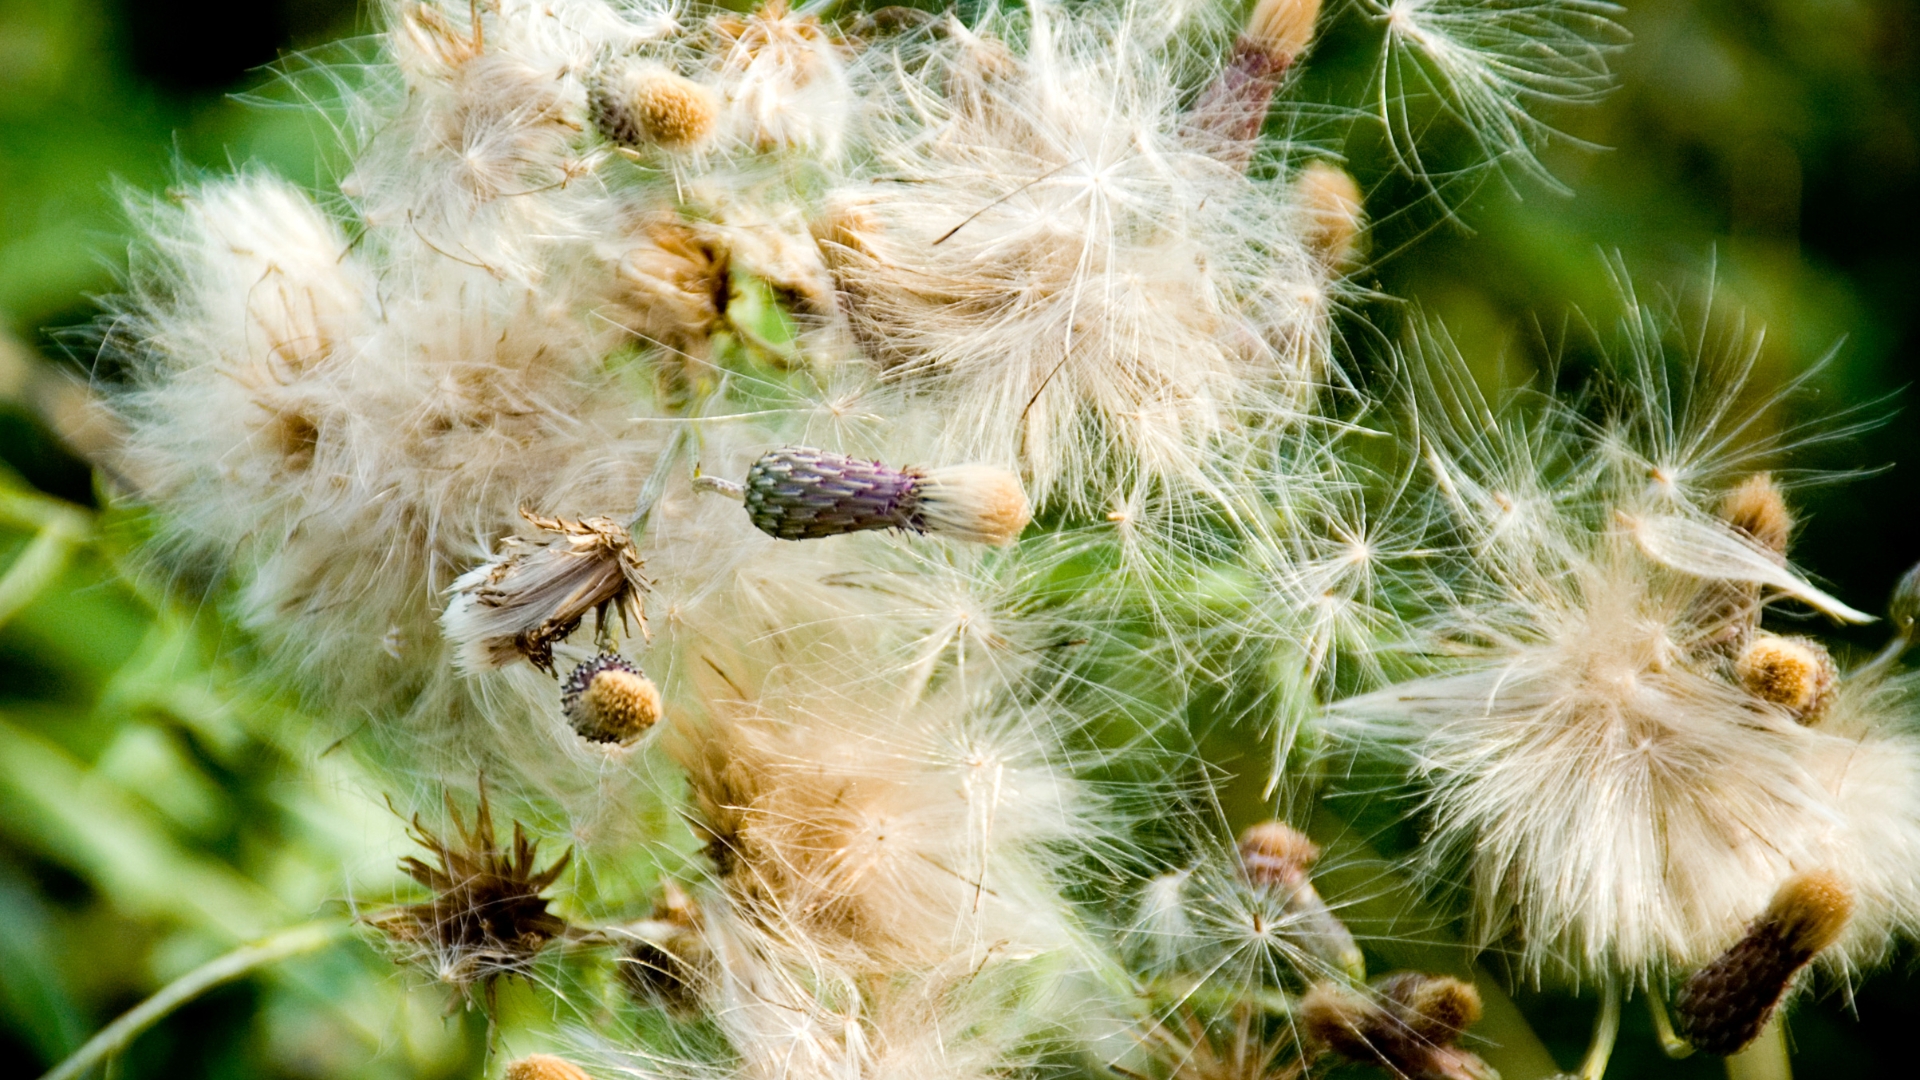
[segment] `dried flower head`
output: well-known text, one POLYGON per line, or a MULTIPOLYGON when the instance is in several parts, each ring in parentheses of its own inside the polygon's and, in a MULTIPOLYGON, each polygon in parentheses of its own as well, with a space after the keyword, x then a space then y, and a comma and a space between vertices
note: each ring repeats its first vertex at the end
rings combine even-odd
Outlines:
POLYGON ((1488 1080, 1494 1074, 1476 1055, 1452 1045, 1480 1016, 1482 1002, 1473 986, 1449 977, 1404 972, 1379 980, 1368 995, 1334 983, 1318 983, 1300 1000, 1296 1019, 1307 1045, 1362 1063, 1378 1066, 1408 1080, 1488 1080))
POLYGON ((677 883, 668 880, 640 940, 629 947, 620 962, 619 973, 631 993, 640 1001, 665 1008, 679 1016, 691 1016, 698 1010, 715 959, 701 934, 701 915, 693 899, 677 883))
POLYGON ((595 611, 602 640, 610 638, 609 612, 618 612, 623 625, 636 622, 644 635, 648 630, 642 597, 651 584, 625 527, 603 516, 576 520, 543 517, 524 510, 521 516, 546 535, 531 539, 511 537, 503 541, 492 559, 457 579, 447 590, 453 597, 441 620, 448 637, 459 645, 457 661, 469 673, 502 666, 524 657, 543 671, 553 672, 552 647, 576 630, 587 613, 595 611))
POLYGON ((1841 935, 1853 911, 1853 896, 1847 885, 1828 872, 1816 871, 1794 876, 1779 888, 1765 912, 1753 923, 1746 936, 1688 978, 1674 999, 1676 1030, 1693 1045, 1712 1054, 1732 1054, 1754 1040, 1787 991, 1796 975, 1841 935))
POLYGON ((604 69, 592 87, 590 99, 591 116, 597 129, 609 140, 632 149, 657 147, 680 154, 699 149, 713 138, 719 124, 722 103, 710 89, 656 62, 627 60, 604 69))
POLYGON ((590 1075, 577 1065, 557 1056, 542 1054, 533 1054, 514 1060, 507 1065, 502 1080, 591 1080, 590 1075))
POLYGON ((740 140, 763 151, 802 150, 830 159, 841 152, 854 96, 846 74, 843 47, 815 15, 793 12, 787 0, 769 0, 748 16, 722 15, 715 18, 710 28, 719 45, 721 75, 740 140))
POLYGON ((434 855, 434 864, 410 855, 401 861, 401 870, 434 892, 432 899, 382 913, 367 920, 419 962, 430 965, 441 979, 465 991, 476 983, 487 984, 497 976, 525 973, 542 950, 569 930, 567 922, 548 910, 548 900, 540 895, 556 881, 571 860, 571 850, 545 869, 537 869, 537 845, 516 821, 510 849, 498 845, 484 786, 471 830, 467 829, 449 793, 446 804, 454 839, 447 842, 414 819, 411 836, 434 855))
POLYGON ((1239 851, 1245 876, 1252 884, 1280 898, 1289 936, 1314 957, 1356 978, 1364 977, 1364 957, 1346 926, 1331 912, 1306 873, 1321 851, 1310 839, 1284 822, 1273 820, 1249 827, 1240 836, 1239 851))
POLYGON ((615 653, 600 653, 575 667, 562 684, 562 710, 577 734, 591 742, 624 746, 638 740, 661 719, 663 708, 659 691, 644 673, 615 653))
POLYGON ((1012 543, 1031 519, 1031 511, 1018 478, 1003 470, 975 464, 923 470, 912 467, 901 469, 828 451, 791 447, 767 452, 753 463, 742 486, 707 481, 704 486, 741 495, 754 526, 772 537, 790 540, 812 539, 871 530, 896 529, 997 545, 1012 543))
POLYGON ((1781 707, 1802 723, 1815 723, 1831 703, 1838 675, 1833 659, 1824 646, 1809 638, 1760 633, 1754 636, 1737 660, 1736 672, 1741 682, 1756 698, 1781 707))

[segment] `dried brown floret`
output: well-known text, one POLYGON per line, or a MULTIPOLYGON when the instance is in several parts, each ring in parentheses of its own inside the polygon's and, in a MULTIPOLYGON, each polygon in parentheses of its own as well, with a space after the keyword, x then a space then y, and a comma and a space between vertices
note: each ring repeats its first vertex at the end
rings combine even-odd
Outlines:
POLYGON ((452 843, 426 828, 416 816, 410 836, 433 854, 433 864, 412 855, 401 860, 400 869, 435 893, 429 901, 401 906, 367 920, 416 959, 432 965, 441 979, 466 991, 476 983, 488 983, 497 975, 523 973, 551 942, 567 933, 568 923, 548 910, 548 900, 540 895, 557 880, 571 860, 571 849, 546 869, 536 869, 537 845, 516 821, 510 848, 498 844, 484 786, 471 830, 448 795, 447 808, 452 827, 452 843))
POLYGON ((1301 999, 1296 1016, 1302 1037, 1314 1051, 1330 1051, 1357 1062, 1378 1066, 1408 1080, 1485 1080, 1493 1073, 1476 1055, 1452 1045, 1465 1028, 1480 1017, 1480 998, 1473 986, 1451 977, 1402 972, 1376 982, 1371 995, 1334 983, 1317 984, 1301 999))
POLYGON ((493 559, 459 578, 448 590, 454 596, 441 620, 448 636, 459 645, 458 663, 469 671, 503 666, 523 656, 543 671, 553 673, 552 647, 576 630, 588 611, 596 611, 602 642, 610 638, 609 612, 618 610, 623 626, 634 621, 645 635, 648 630, 641 596, 651 584, 624 525, 602 516, 577 520, 546 518, 522 509, 522 517, 548 535, 533 539, 513 537, 503 541, 493 559))

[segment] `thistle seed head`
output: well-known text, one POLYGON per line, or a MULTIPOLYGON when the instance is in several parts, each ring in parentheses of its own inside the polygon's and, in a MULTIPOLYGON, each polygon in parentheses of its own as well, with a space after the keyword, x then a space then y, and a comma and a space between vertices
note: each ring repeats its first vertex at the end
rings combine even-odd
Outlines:
POLYGON ((609 140, 635 150, 655 146, 680 154, 697 149, 709 141, 717 129, 722 104, 710 89, 655 62, 628 62, 603 73, 591 89, 589 103, 594 126, 609 140))
POLYGON ((1493 1074, 1477 1056, 1452 1045, 1465 1027, 1479 1018, 1481 1001, 1474 987, 1452 978, 1407 972, 1385 978, 1373 987, 1374 997, 1335 983, 1317 983, 1300 1001, 1295 1018, 1304 1041, 1313 1052, 1332 1052, 1356 1062, 1380 1067, 1409 1080, 1483 1080, 1493 1074))
POLYGON ((542 517, 523 510, 521 516, 546 535, 531 539, 515 537, 503 541, 493 559, 457 579, 447 590, 453 597, 441 619, 446 633, 459 647, 456 663, 469 672, 504 666, 524 656, 540 670, 553 673, 552 646, 570 636, 589 611, 596 611, 603 632, 610 633, 609 612, 618 611, 623 625, 636 621, 644 635, 648 629, 641 597, 650 584, 626 529, 616 521, 599 517, 574 520, 542 517))
POLYGON ((701 991, 714 957, 700 934, 701 915, 692 898, 674 882, 668 880, 651 916, 659 931, 629 947, 618 968, 624 983, 637 1000, 665 1008, 678 1016, 689 1016, 698 1011, 701 991))
POLYGON ((881 529, 898 529, 993 544, 1011 543, 1032 515, 1022 487, 1010 473, 986 466, 970 465, 924 471, 914 468, 898 469, 881 463, 808 448, 790 447, 765 453, 751 467, 743 486, 744 503, 755 526, 774 538, 799 540, 881 529))
POLYGON ((1782 492, 1769 473, 1752 474, 1724 497, 1719 512, 1722 519, 1784 561, 1794 522, 1782 492))
POLYGON ((1687 979, 1674 999, 1676 1030, 1698 1049, 1721 1055, 1733 1054, 1751 1042, 1770 1018, 1797 973, 1840 936, 1853 912, 1852 892, 1839 878, 1822 870, 1797 875, 1779 888, 1767 909, 1740 940, 1687 979))
POLYGON ((432 899, 374 916, 367 921, 406 950, 410 957, 435 967, 441 979, 464 990, 502 974, 523 973, 546 946, 567 931, 569 924, 549 910, 541 894, 557 880, 571 860, 571 850, 543 870, 537 868, 537 842, 529 840, 516 821, 510 849, 498 845, 484 786, 472 830, 467 829, 449 794, 446 804, 455 839, 447 842, 414 819, 410 836, 435 856, 432 864, 410 855, 399 866, 410 877, 434 891, 432 899))
POLYGON ((557 1056, 541 1054, 533 1054, 508 1063, 502 1080, 591 1080, 589 1074, 575 1064, 557 1056))
POLYGON ((1344 169, 1325 161, 1314 161, 1305 167, 1294 183, 1304 216, 1304 236, 1307 246, 1324 268, 1331 273, 1342 272, 1353 263, 1362 224, 1362 198, 1357 183, 1344 169))
POLYGON ((1268 888, 1293 888, 1306 879, 1308 869, 1321 853, 1319 847, 1304 834, 1278 819, 1248 827, 1240 836, 1239 851, 1247 878, 1255 885, 1268 888))
POLYGON ((1837 669, 1829 651, 1810 638, 1762 633, 1754 636, 1736 661, 1736 672, 1741 682, 1755 697, 1785 709, 1802 724, 1818 722, 1831 702, 1837 679, 1837 669))
POLYGON ((1284 70, 1304 51, 1311 40, 1320 8, 1320 0, 1259 0, 1249 17, 1243 39, 1262 50, 1276 69, 1284 70))
POLYGON ((592 742, 625 746, 637 741, 660 719, 663 710, 661 697, 654 683, 640 670, 616 654, 601 653, 575 667, 563 684, 562 708, 577 734, 592 742))

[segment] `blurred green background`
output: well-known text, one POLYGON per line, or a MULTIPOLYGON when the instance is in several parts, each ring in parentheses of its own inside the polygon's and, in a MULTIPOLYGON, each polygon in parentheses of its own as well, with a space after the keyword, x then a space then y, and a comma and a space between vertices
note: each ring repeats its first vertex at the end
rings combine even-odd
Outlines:
MULTIPOLYGON (((129 564, 138 516, 99 512, 92 479, 72 447, 90 438, 80 395, 90 358, 63 329, 90 323, 128 241, 117 190, 159 191, 183 177, 258 162, 308 184, 325 181, 328 130, 264 64, 365 31, 367 14, 343 0, 0 0, 0 737, 0 1074, 34 1076, 109 1019, 191 966, 268 930, 393 897, 401 824, 370 800, 346 755, 321 755, 287 705, 246 675, 245 647, 180 589, 129 564)), ((1383 220, 1372 240, 1380 288, 1442 318, 1488 382, 1531 375, 1573 309, 1607 323, 1615 312, 1602 257, 1618 252, 1643 286, 1696 284, 1712 267, 1727 300, 1770 328, 1759 377, 1781 381, 1839 347, 1792 409, 1807 417, 1869 403, 1887 422, 1855 438, 1814 448, 1799 465, 1871 472, 1807 491, 1801 559, 1856 605, 1872 609, 1920 552, 1920 429, 1909 385, 1920 368, 1920 262, 1910 224, 1920 203, 1920 11, 1899 0, 1646 0, 1623 13, 1634 44, 1617 58, 1621 87, 1600 105, 1549 114, 1570 136, 1605 149, 1556 144, 1543 155, 1570 195, 1521 179, 1457 191, 1462 226, 1419 211, 1383 220)), ((485 1025, 472 1014, 440 1015, 445 999, 354 941, 217 990, 139 1039, 114 1075, 126 1077, 478 1076, 485 1025)), ((1848 995, 1833 991, 1794 1018, 1795 1065, 1804 1077, 1911 1077, 1920 1001, 1908 954, 1848 995)), ((1520 1002, 1564 1064, 1584 1045, 1592 1003, 1522 993, 1520 1002)), ((1614 1075, 1719 1076, 1716 1060, 1658 1061, 1642 1013, 1630 1007, 1614 1075)), ((1379 206, 1407 195, 1375 141, 1356 135, 1352 167, 1379 206)), ((1341 95, 1367 73, 1332 42, 1309 89, 1341 95)), ((1390 332, 1412 309, 1383 302, 1366 315, 1390 332)))

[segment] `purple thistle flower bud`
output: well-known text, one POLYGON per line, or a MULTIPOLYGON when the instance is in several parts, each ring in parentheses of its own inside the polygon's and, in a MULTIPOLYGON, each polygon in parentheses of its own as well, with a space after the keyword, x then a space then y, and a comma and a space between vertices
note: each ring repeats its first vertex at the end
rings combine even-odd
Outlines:
POLYGON ((792 447, 767 452, 752 465, 740 492, 754 526, 777 539, 802 540, 889 528, 995 544, 1011 543, 1031 518, 1030 508, 1020 482, 1009 472, 985 466, 967 465, 929 470, 901 468, 820 450, 792 447))

